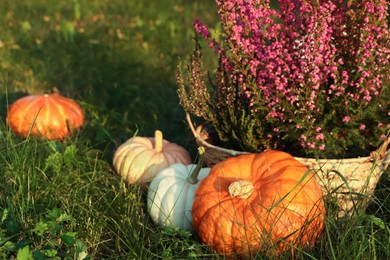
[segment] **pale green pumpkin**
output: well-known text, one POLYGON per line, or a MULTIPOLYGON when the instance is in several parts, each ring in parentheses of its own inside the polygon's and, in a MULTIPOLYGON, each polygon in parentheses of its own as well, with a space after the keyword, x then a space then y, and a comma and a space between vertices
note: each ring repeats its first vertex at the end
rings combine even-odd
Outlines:
POLYGON ((210 168, 202 168, 204 148, 200 146, 198 164, 185 165, 180 163, 171 165, 171 166, 160 171, 155 177, 148 188, 147 201, 147 209, 154 223, 162 226, 171 227, 177 227, 181 229, 191 231, 192 229, 192 221, 191 210, 195 192, 202 180, 208 175, 210 168))

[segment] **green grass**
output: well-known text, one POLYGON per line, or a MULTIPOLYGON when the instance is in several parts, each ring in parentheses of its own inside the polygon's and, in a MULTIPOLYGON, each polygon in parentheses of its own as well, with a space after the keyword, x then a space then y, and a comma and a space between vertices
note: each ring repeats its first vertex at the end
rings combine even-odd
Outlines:
MULTIPOLYGON (((61 93, 79 100, 87 112, 89 123, 84 133, 97 142, 121 142, 138 129, 142 135, 151 135, 156 128, 160 128, 168 139, 179 142, 188 133, 182 133, 185 127, 183 112, 179 106, 176 91, 175 72, 179 57, 185 57, 191 52, 193 32, 191 24, 196 17, 204 17, 206 21, 216 20, 213 3, 202 3, 205 1, 152 1, 148 4, 123 1, 59 1, 49 4, 45 1, 27 2, 23 4, 8 0, 1 8, 2 26, 2 48, 0 48, 0 84, 4 95, 4 88, 8 87, 10 102, 24 93, 34 93, 49 92, 56 86, 61 93)), ((4 116, 5 107, 0 110, 4 116)))
MULTIPOLYGON (((154 225, 147 214, 145 194, 138 185, 126 186, 112 169, 111 160, 116 147, 136 133, 142 136, 152 136, 155 129, 161 129, 166 139, 184 146, 195 156, 195 145, 176 94, 175 73, 179 58, 186 59, 193 47, 191 23, 196 16, 211 26, 216 24, 214 1, 165 0, 161 1, 94 0, 52 1, 37 0, 33 1, 3 1, 0 5, 0 149, 0 254, 2 258, 33 255, 38 259, 46 254, 77 259, 86 254, 95 259, 139 259, 180 258, 217 259, 222 258, 203 245, 196 235, 178 230, 165 230, 154 225), (10 132, 6 123, 7 105, 26 94, 49 92, 55 87, 63 94, 77 100, 87 115, 85 127, 76 135, 62 142, 50 141, 23 140, 10 132)), ((333 215, 328 216, 323 235, 313 250, 296 252, 296 259, 384 259, 390 257, 390 185, 387 170, 377 188, 374 201, 365 213, 356 218, 340 221, 333 215)), ((216 65, 212 55, 205 47, 206 65, 216 65)))

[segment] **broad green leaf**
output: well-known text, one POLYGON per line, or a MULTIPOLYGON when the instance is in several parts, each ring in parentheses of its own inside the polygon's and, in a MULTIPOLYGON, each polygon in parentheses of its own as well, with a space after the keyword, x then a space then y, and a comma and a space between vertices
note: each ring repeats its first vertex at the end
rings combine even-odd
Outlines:
POLYGON ((20 260, 34 260, 33 255, 32 257, 32 253, 29 247, 30 246, 26 246, 18 250, 17 255, 17 259, 20 260))
POLYGON ((71 216, 67 214, 61 214, 58 219, 58 222, 61 222, 59 223, 71 220, 71 216))
POLYGON ((11 242, 13 241, 8 241, 2 246, 4 247, 6 251, 11 252, 15 250, 16 248, 15 243, 11 242))
POLYGON ((19 227, 18 223, 12 220, 9 220, 5 221, 5 227, 8 232, 13 234, 18 232, 19 228, 19 227))
POLYGON ((82 252, 86 250, 87 248, 87 246, 79 239, 77 239, 75 243, 76 247, 76 251, 78 252, 82 252))
POLYGON ((76 247, 77 259, 80 260, 89 259, 89 256, 87 251, 87 247, 81 240, 77 239, 75 245, 76 243, 76 247))
POLYGON ((58 208, 54 208, 46 214, 46 217, 51 220, 54 221, 56 221, 59 216, 60 216, 60 212, 58 208))
POLYGON ((44 249, 46 250, 41 250, 42 253, 48 257, 49 257, 51 258, 56 256, 57 254, 57 250, 53 249, 44 249))
POLYGON ((85 251, 83 251, 77 254, 77 259, 80 260, 88 259, 88 253, 85 251))
POLYGON ((18 250, 23 248, 29 245, 29 242, 25 240, 20 240, 16 242, 15 243, 15 248, 18 250))
POLYGON ((39 236, 43 236, 44 233, 47 229, 48 231, 48 224, 40 220, 35 226, 35 227, 32 231, 39 236))
POLYGON ((377 217, 373 215, 369 215, 368 217, 371 222, 379 228, 386 231, 387 227, 385 223, 382 219, 377 217))
POLYGON ((74 245, 75 245, 77 239, 76 238, 77 233, 75 232, 68 232, 66 233, 65 233, 61 235, 60 236, 61 240, 68 246, 70 247, 74 245))
POLYGON ((45 163, 44 171, 46 171, 48 169, 52 168, 54 171, 59 172, 61 169, 63 161, 62 156, 61 154, 57 152, 50 155, 46 158, 45 163))
POLYGON ((38 249, 34 251, 33 254, 33 258, 36 260, 45 260, 46 258, 45 254, 41 252, 42 251, 38 249))
POLYGON ((67 146, 64 152, 64 158, 67 159, 75 158, 77 153, 77 148, 76 146, 72 144, 72 145, 67 146))

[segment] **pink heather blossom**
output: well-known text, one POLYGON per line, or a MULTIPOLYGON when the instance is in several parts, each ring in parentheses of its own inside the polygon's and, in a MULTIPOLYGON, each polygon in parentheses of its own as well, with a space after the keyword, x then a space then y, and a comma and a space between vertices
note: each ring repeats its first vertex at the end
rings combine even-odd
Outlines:
POLYGON ((197 18, 194 22, 194 27, 197 33, 204 37, 205 40, 207 41, 211 36, 211 34, 208 28, 198 19, 197 18))
MULTIPOLYGON (((269 132, 276 132, 283 137, 297 139, 302 147, 315 148, 316 144, 320 150, 325 149, 325 145, 316 143, 325 139, 323 132, 339 131, 354 124, 354 120, 360 120, 359 113, 364 113, 364 108, 377 106, 379 98, 390 81, 389 65, 390 57, 390 39, 387 21, 388 5, 387 0, 353 0, 349 1, 333 0, 310 1, 306 0, 279 0, 279 11, 272 9, 269 0, 215 0, 224 36, 224 43, 219 43, 211 38, 210 30, 197 19, 194 23, 195 29, 219 55, 223 68, 236 83, 252 117, 263 122, 269 132), (295 131, 286 131, 286 120, 292 125, 295 131)), ((360 130, 366 130, 370 127, 362 122, 357 121, 360 130)), ((379 108, 381 115, 387 114, 390 118, 390 111, 379 108)), ((269 135, 275 142, 279 142, 275 135, 269 135)))
POLYGON ((344 122, 348 123, 351 119, 351 117, 350 116, 346 116, 341 120, 344 122))
POLYGON ((213 40, 209 41, 209 47, 215 51, 217 53, 221 53, 221 48, 220 46, 215 39, 211 39, 213 40))

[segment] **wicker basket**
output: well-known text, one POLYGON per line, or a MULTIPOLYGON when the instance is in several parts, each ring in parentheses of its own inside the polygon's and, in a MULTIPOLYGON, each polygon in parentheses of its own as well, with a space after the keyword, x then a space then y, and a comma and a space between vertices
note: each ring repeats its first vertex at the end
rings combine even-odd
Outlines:
MULTIPOLYGON (((372 196, 379 179, 390 163, 390 151, 386 151, 390 141, 390 136, 381 146, 377 151, 372 152, 370 156, 365 157, 342 159, 322 159, 293 157, 315 172, 315 176, 324 193, 336 199, 340 217, 349 215, 357 209, 365 209, 372 198, 372 196)), ((237 151, 223 148, 213 144, 216 142, 216 133, 212 125, 205 124, 201 125, 196 128, 194 126, 188 113, 187 120, 198 145, 205 147, 205 162, 210 167, 227 158, 248 153, 241 151, 237 151)))

